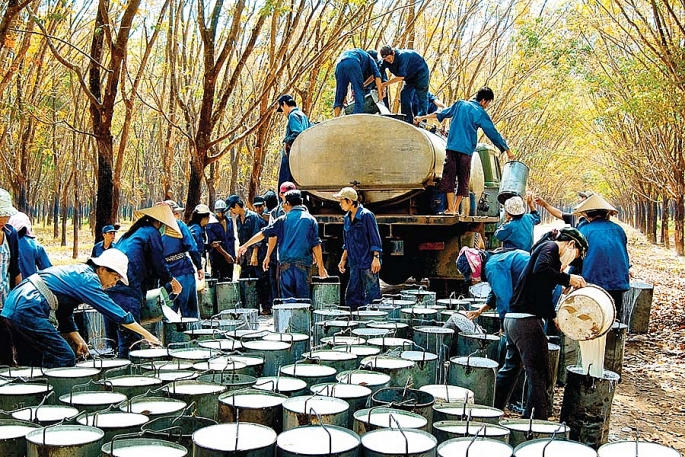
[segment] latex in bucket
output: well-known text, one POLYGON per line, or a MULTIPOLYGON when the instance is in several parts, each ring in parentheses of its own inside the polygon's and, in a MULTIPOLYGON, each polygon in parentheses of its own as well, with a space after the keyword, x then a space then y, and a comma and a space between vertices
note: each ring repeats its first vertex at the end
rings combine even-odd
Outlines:
POLYGON ((168 292, 163 288, 149 290, 146 295, 146 298, 140 309, 140 316, 141 324, 146 324, 158 322, 162 321, 163 315, 162 306, 166 306, 170 302, 168 292))
POLYGON ((503 168, 497 200, 502 204, 508 199, 514 196, 523 196, 526 192, 527 179, 529 174, 529 167, 522 162, 518 161, 508 161, 503 168))
POLYGON ((567 295, 561 297, 557 307, 557 317, 559 328, 564 334, 577 341, 591 340, 602 336, 610 330, 615 320, 616 314, 614 303, 610 295, 602 288, 591 284, 573 291, 567 295))

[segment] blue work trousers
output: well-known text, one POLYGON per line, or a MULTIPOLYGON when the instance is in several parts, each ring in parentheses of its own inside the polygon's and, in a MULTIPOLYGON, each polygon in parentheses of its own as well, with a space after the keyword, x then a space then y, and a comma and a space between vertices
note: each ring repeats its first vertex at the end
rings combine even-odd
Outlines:
POLYGON ((310 275, 309 266, 298 263, 280 263, 280 282, 281 296, 283 299, 292 298, 310 298, 310 275))
POLYGON ((405 116, 405 121, 413 124, 413 116, 412 103, 415 94, 418 100, 417 116, 422 116, 427 113, 428 105, 429 73, 427 72, 421 74, 411 81, 406 81, 403 88, 400 93, 401 107, 401 111, 405 116))
POLYGON ((355 105, 353 114, 364 113, 365 90, 364 92, 364 80, 361 68, 359 62, 353 59, 344 59, 338 63, 335 70, 336 84, 336 89, 334 107, 343 107, 343 103, 347 94, 348 87, 351 83, 354 95, 355 105))
POLYGON ((371 269, 364 269, 355 267, 351 267, 349 281, 347 285, 345 297, 345 304, 353 310, 357 309, 361 306, 365 306, 373 302, 373 300, 381 298, 379 275, 372 273, 371 269))
POLYGON ((181 294, 177 295, 173 302, 172 309, 177 312, 180 309, 182 317, 191 318, 199 318, 199 311, 197 293, 197 286, 194 273, 192 274, 188 274, 176 276, 174 277, 178 280, 182 287, 181 294))
MULTIPOLYGON (((124 358, 128 358, 129 349, 131 345, 142 338, 140 335, 126 328, 115 323, 108 319, 105 319, 105 334, 107 338, 113 340, 117 347, 118 357, 124 358)), ((140 311, 141 305, 140 301, 136 298, 126 294, 115 292, 107 292, 111 299, 125 311, 132 314, 136 322, 140 323, 140 311)))
POLYGON ((16 352, 16 361, 21 366, 28 366, 48 368, 65 367, 75 366, 75 354, 71 347, 47 318, 27 312, 26 314, 17 314, 18 320, 4 318, 9 329, 16 352))
POLYGON ((285 182, 294 182, 293 176, 292 176, 289 164, 289 154, 282 150, 281 155, 281 161, 278 178, 278 187, 280 188, 281 184, 285 182))

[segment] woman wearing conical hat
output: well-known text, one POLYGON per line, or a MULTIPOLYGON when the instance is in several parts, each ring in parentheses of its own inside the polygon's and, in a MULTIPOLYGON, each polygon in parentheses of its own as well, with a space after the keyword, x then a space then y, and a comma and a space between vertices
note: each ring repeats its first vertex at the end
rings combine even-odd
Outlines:
MULTIPOLYGON (((129 258, 128 277, 128 285, 119 283, 107 291, 111 298, 126 311, 130 312, 138 323, 140 320, 140 311, 148 289, 149 285, 158 281, 162 284, 170 284, 173 293, 178 294, 182 289, 181 284, 171 275, 163 254, 162 233, 172 237, 181 237, 178 225, 169 205, 159 205, 134 212, 136 221, 117 243, 117 249, 121 250, 129 258)), ((107 320, 105 328, 107 338, 117 341, 119 357, 127 357, 130 346, 141 338, 136 334, 107 320)))

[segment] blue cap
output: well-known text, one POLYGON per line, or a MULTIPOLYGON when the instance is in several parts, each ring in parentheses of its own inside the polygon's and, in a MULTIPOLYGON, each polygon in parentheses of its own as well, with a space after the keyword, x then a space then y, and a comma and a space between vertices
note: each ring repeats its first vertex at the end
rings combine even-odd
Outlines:
POLYGON ((240 197, 236 194, 231 194, 226 200, 226 204, 228 208, 230 208, 234 206, 234 205, 238 203, 242 203, 242 201, 240 197))
POLYGON ((105 225, 102 229, 102 231, 101 231, 103 234, 115 232, 118 230, 112 225, 105 225))

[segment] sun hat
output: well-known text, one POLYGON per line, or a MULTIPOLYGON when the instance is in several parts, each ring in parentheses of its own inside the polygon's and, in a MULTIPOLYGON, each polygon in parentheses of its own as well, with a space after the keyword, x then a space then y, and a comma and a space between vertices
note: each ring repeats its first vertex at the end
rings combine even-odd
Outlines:
POLYGON ((15 228, 16 231, 18 232, 25 228, 26 230, 26 235, 32 238, 36 237, 35 236, 32 231, 32 225, 28 215, 22 212, 18 212, 9 218, 8 224, 15 228))
POLYGON ((504 205, 505 211, 509 214, 513 216, 517 216, 525 214, 525 204, 522 197, 518 196, 513 196, 505 201, 504 205))
POLYGON ((347 199, 351 201, 357 201, 358 199, 358 195, 356 191, 356 190, 351 187, 344 187, 337 193, 333 195, 333 197, 340 200, 341 199, 347 199))
POLYGON ((0 188, 0 217, 10 217, 16 214, 17 212, 16 208, 13 206, 11 197, 8 191, 0 188))
POLYGON ((173 238, 182 238, 182 235, 176 219, 173 214, 170 206, 166 204, 155 205, 155 206, 134 211, 134 219, 138 219, 144 216, 147 216, 162 223, 167 226, 164 234, 173 238))
POLYGON ((609 214, 614 215, 618 214, 617 208, 615 208, 608 202, 602 197, 598 194, 593 194, 579 204, 574 208, 573 214, 579 214, 594 210, 606 210, 609 214))
POLYGON ((121 251, 115 248, 106 249, 99 257, 92 257, 89 259, 94 265, 105 267, 115 272, 120 275, 122 283, 126 285, 129 284, 127 276, 128 265, 129 261, 127 256, 121 251))

